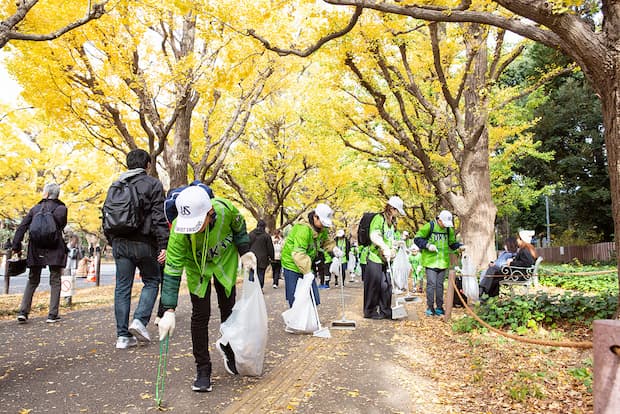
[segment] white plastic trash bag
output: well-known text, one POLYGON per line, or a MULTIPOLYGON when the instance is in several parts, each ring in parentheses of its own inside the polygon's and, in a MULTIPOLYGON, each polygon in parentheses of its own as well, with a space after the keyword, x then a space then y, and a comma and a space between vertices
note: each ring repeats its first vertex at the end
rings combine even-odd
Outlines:
POLYGON ((467 254, 463 254, 461 262, 462 262, 462 281, 463 291, 465 295, 471 301, 475 302, 479 300, 479 286, 478 284, 475 266, 473 262, 467 254))
POLYGON ((348 258, 348 260, 347 271, 351 274, 353 274, 355 270, 356 264, 356 257, 353 251, 350 251, 348 258))
POLYGON ((394 287, 402 291, 407 290, 408 286, 408 279, 409 273, 411 269, 411 265, 408 259, 408 255, 404 247, 400 247, 398 251, 391 267, 392 273, 392 280, 394 287))
POLYGON ((295 299, 291 308, 283 312, 282 315, 287 329, 296 333, 312 333, 318 329, 318 322, 315 313, 312 301, 310 289, 312 289, 313 275, 309 274, 298 280, 295 291, 295 299))
POLYGON ((330 274, 339 275, 340 275, 341 269, 341 262, 339 258, 335 257, 334 257, 331 264, 330 265, 329 270, 330 274))
POLYGON ((268 334, 268 320, 266 306, 258 278, 254 276, 253 281, 249 281, 249 272, 245 272, 241 298, 235 304, 231 314, 226 321, 221 324, 220 328, 221 336, 216 343, 217 348, 221 345, 230 344, 235 356, 235 365, 240 375, 251 376, 260 376, 263 372, 263 366, 268 334))

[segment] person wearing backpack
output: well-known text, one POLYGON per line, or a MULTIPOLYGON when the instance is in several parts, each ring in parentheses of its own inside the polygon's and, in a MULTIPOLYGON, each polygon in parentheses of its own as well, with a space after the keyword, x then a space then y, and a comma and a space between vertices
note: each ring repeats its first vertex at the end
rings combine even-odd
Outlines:
MULTIPOLYGON (((256 270, 257 264, 256 256, 250 251, 249 238, 247 233, 245 220, 237 208, 228 200, 217 197, 211 199, 207 193, 197 186, 190 186, 182 191, 175 200, 179 215, 173 222, 168 244, 161 299, 162 306, 166 310, 158 323, 160 342, 173 334, 176 324, 175 310, 177 306, 181 280, 184 272, 192 306, 190 327, 192 342, 192 349, 197 371, 196 377, 192 384, 192 390, 198 392, 210 392, 212 388, 211 380, 212 366, 209 348, 208 326, 211 314, 211 291, 215 289, 222 323, 228 319, 232 312, 236 299, 236 282, 239 263, 245 271, 256 270)), ((224 367, 229 374, 238 374, 235 361, 235 355, 230 343, 226 344, 219 343, 217 347, 224 359, 224 367)))
POLYGON ((44 186, 42 200, 30 210, 17 228, 12 244, 12 252, 21 256, 22 244, 26 231, 30 232, 27 254, 27 265, 29 269, 28 280, 18 312, 17 319, 19 323, 27 323, 31 308, 33 295, 40 282, 40 278, 43 267, 48 266, 50 271, 50 301, 46 323, 54 323, 60 321, 59 308, 61 285, 61 273, 67 262, 67 248, 62 233, 67 223, 67 208, 63 202, 58 199, 60 188, 57 183, 49 183, 44 186))
POLYGON ((397 196, 391 196, 388 201, 382 213, 375 214, 370 223, 368 231, 370 242, 368 253, 367 263, 364 274, 364 301, 363 306, 364 318, 375 319, 392 319, 391 304, 391 281, 388 276, 389 262, 395 255, 392 251, 392 247, 395 237, 395 231, 396 219, 398 215, 405 215, 403 200, 397 196))
POLYGON ((421 262, 424 267, 427 281, 426 294, 427 309, 425 313, 429 316, 435 315, 439 316, 444 315, 443 303, 444 283, 446 272, 450 265, 450 254, 456 250, 461 251, 465 250, 465 246, 457 241, 453 227, 453 218, 451 212, 444 210, 439 213, 435 220, 430 221, 421 227, 415 236, 414 241, 421 251, 421 262))
POLYGON ((103 227, 105 236, 111 246, 116 268, 116 281, 114 297, 114 307, 117 337, 116 349, 124 349, 135 346, 139 342, 150 342, 150 336, 146 328, 149 322, 159 290, 161 279, 160 263, 165 261, 169 229, 163 212, 164 200, 163 184, 155 177, 149 176, 146 172, 151 163, 151 156, 142 149, 130 150, 126 157, 127 171, 121 174, 119 179, 110 186, 103 208, 103 227), (132 290, 136 268, 138 267, 143 286, 131 326, 129 322, 132 290))

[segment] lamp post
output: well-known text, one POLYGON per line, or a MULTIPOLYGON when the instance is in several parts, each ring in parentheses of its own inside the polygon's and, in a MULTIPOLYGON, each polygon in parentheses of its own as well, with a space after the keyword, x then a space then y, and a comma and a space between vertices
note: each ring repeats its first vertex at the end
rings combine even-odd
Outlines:
POLYGON ((545 196, 546 206, 546 229, 547 235, 546 233, 547 246, 542 246, 547 248, 550 244, 550 223, 549 204, 549 200, 548 196, 545 196))

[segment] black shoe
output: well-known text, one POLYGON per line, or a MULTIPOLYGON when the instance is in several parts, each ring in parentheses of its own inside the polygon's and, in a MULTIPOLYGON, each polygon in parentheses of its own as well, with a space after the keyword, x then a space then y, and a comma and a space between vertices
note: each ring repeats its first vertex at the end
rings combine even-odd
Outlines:
POLYGON ((224 365, 227 372, 232 375, 238 375, 238 372, 236 368, 235 360, 235 356, 230 344, 224 345, 220 343, 219 348, 224 360, 224 365))
POLYGON ((196 378, 192 385, 192 390, 198 392, 208 392, 212 391, 211 381, 209 372, 205 370, 198 370, 196 378))
POLYGON ((61 318, 58 316, 48 316, 46 323, 54 323, 59 322, 61 318))
POLYGON ((28 316, 24 314, 20 314, 17 316, 17 320, 19 324, 23 324, 27 323, 28 319, 28 316))

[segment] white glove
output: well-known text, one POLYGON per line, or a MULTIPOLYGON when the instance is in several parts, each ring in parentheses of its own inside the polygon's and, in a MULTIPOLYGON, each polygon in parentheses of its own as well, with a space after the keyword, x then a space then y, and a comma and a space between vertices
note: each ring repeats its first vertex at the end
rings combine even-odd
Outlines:
POLYGON ((175 321, 175 312, 168 310, 164 314, 161 318, 158 323, 159 333, 159 337, 160 341, 165 339, 167 335, 171 337, 175 329, 176 322, 175 321))
POLYGON ((387 247, 382 248, 382 254, 385 259, 389 261, 392 257, 392 251, 389 247, 385 246, 387 247))
POLYGON ((255 254, 250 251, 241 256, 240 261, 241 259, 241 265, 244 270, 248 270, 253 269, 254 271, 257 267, 257 260, 255 254))
POLYGON ((311 280, 315 278, 314 274, 312 272, 308 272, 310 273, 307 273, 303 275, 303 279, 307 281, 307 280, 311 280))
POLYGON ((437 252, 438 250, 436 246, 432 244, 427 244, 427 246, 426 247, 428 251, 433 252, 437 252))
POLYGON ((335 257, 339 257, 339 258, 344 256, 344 252, 338 247, 336 247, 338 246, 334 247, 332 251, 335 257))

